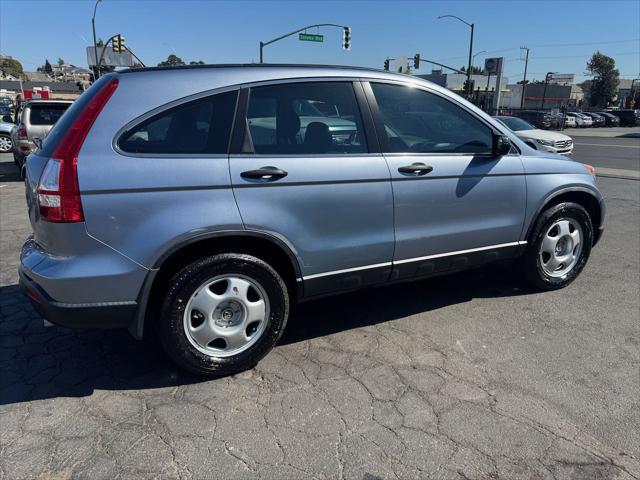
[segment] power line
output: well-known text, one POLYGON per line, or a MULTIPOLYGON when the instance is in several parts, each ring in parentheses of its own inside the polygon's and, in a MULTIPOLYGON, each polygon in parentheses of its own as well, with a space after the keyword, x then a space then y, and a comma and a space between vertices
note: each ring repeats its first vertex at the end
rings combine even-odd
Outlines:
MULTIPOLYGON (((558 56, 537 57, 532 57, 531 60, 544 59, 553 59, 576 58, 582 58, 590 56, 592 54, 584 54, 580 55, 576 55, 558 56)), ((640 51, 635 51, 633 52, 624 52, 607 54, 607 56, 617 56, 632 55, 636 55, 640 54, 640 51)))
MULTIPOLYGON (((614 44, 638 42, 640 38, 635 38, 635 39, 594 42, 566 43, 529 45, 529 48, 536 48, 559 47, 580 46, 614 44)), ((513 47, 511 48, 507 48, 496 50, 486 51, 487 54, 501 53, 511 51, 519 50, 519 48, 513 47)), ((465 56, 458 56, 456 57, 450 57, 439 59, 443 61, 448 60, 465 59, 465 56)), ((575 57, 535 57, 538 58, 573 58, 575 57)))
POLYGON ((547 44, 531 45, 531 47, 540 48, 552 47, 569 46, 576 46, 597 45, 610 44, 623 43, 627 43, 636 42, 640 41, 640 38, 634 38, 636 39, 607 41, 593 42, 567 43, 563 44, 547 44))

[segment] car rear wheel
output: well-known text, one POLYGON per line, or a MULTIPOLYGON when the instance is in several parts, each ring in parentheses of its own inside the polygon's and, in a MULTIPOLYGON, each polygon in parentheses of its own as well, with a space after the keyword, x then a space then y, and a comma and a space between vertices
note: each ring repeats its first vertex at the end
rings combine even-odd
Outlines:
POLYGON ((166 351, 179 365, 195 373, 216 376, 227 375, 251 368, 273 348, 283 333, 289 314, 289 298, 286 285, 276 270, 260 259, 246 254, 221 254, 198 260, 179 271, 169 282, 169 288, 162 305, 160 319, 160 338, 166 351))
POLYGON ((10 136, 6 134, 0 134, 0 153, 8 153, 12 151, 13 147, 12 141, 10 136))
POLYGON ((551 207, 542 213, 538 219, 535 226, 523 258, 524 270, 527 280, 534 286, 541 289, 548 290, 563 288, 572 282, 581 272, 588 261, 593 241, 593 226, 588 213, 581 205, 570 202, 565 202, 551 207))

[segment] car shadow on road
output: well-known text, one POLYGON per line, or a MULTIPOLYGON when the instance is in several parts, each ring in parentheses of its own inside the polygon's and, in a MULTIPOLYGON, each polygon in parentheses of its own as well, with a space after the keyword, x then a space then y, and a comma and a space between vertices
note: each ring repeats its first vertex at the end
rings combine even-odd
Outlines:
MULTIPOLYGON (((180 370, 164 355, 156 338, 152 336, 144 341, 136 341, 125 330, 75 330, 58 327, 44 327, 42 320, 21 293, 17 285, 0 287, 0 405, 60 397, 84 397, 92 394, 94 390, 140 390, 191 384, 208 380, 180 370)), ((497 266, 444 277, 371 289, 322 300, 316 300, 299 305, 279 344, 285 345, 321 337, 343 331, 392 321, 412 315, 436 310, 446 306, 466 302, 476 298, 499 298, 533 293, 518 286, 508 266, 497 266)))
POLYGON ((22 181, 18 167, 11 161, 0 161, 0 183, 7 182, 18 182, 22 181))

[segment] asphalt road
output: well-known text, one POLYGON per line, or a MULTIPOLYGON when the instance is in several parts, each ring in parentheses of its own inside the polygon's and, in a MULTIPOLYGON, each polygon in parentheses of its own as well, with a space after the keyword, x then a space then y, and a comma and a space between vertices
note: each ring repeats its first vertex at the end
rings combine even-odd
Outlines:
POLYGON ((640 171, 640 138, 609 138, 597 137, 578 136, 573 137, 574 143, 574 147, 573 158, 583 163, 586 163, 598 168, 598 167, 640 171))
MULTIPOLYGON (((184 373, 167 361, 154 341, 136 342, 124 331, 79 331, 47 327, 18 292, 16 268, 20 243, 29 232, 22 185, 10 174, 0 178, 0 479, 104 478, 347 479, 427 478, 460 479, 640 479, 640 222, 640 193, 638 181, 608 178, 599 181, 608 203, 607 229, 580 278, 565 290, 541 294, 523 287, 509 268, 496 268, 356 293, 302 305, 289 325, 281 344, 254 369, 232 377, 206 381, 184 373)), ((0 162, 0 173, 11 168, 0 162)))

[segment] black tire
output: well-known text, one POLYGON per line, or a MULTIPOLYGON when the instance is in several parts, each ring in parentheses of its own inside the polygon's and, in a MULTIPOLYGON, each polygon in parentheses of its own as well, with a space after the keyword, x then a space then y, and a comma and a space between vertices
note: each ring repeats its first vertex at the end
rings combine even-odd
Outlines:
POLYGON ((164 349, 170 357, 182 367, 197 374, 211 376, 223 376, 233 374, 254 367, 276 344, 284 331, 289 315, 289 296, 286 284, 276 270, 259 258, 244 254, 226 253, 200 259, 183 268, 171 278, 161 307, 159 323, 159 336, 164 349), (270 308, 266 326, 259 339, 246 350, 230 357, 217 357, 208 355, 195 348, 189 340, 184 328, 183 317, 188 301, 196 290, 206 281, 219 275, 235 274, 250 278, 261 286, 268 297, 270 308))
POLYGON ((570 202, 565 202, 550 207, 539 215, 528 242, 527 247, 522 259, 525 278, 534 287, 544 290, 553 290, 563 288, 573 282, 581 272, 586 264, 590 255, 594 237, 592 221, 588 213, 581 205, 570 202), (562 219, 574 220, 579 223, 583 233, 582 248, 574 267, 562 277, 554 277, 547 274, 543 268, 539 253, 544 236, 554 223, 562 219))

